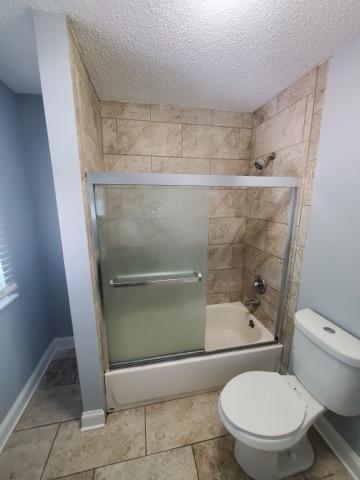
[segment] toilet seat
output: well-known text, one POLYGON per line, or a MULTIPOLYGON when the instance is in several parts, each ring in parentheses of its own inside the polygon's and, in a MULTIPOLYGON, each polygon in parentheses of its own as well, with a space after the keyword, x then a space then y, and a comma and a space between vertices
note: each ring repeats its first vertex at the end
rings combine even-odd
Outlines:
POLYGON ((220 402, 222 413, 234 429, 255 437, 272 440, 280 439, 295 435, 302 425, 306 415, 306 404, 295 388, 286 381, 286 377, 274 372, 258 372, 254 371, 239 375, 231 380, 225 387, 221 393, 220 402))

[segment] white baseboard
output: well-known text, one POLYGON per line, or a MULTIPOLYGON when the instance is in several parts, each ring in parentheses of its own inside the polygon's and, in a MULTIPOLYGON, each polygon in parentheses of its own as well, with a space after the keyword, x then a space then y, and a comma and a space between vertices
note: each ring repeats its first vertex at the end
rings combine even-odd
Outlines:
POLYGON ((344 439, 325 417, 321 416, 315 423, 315 427, 344 466, 355 480, 360 480, 360 458, 344 439))
POLYGON ((0 452, 1 452, 11 434, 15 428, 21 416, 30 400, 40 381, 47 368, 55 354, 59 350, 71 348, 74 346, 74 342, 73 337, 56 337, 51 342, 38 363, 13 404, 6 416, 0 425, 0 452))
POLYGON ((87 411, 83 412, 81 419, 81 432, 83 432, 93 430, 104 427, 105 425, 105 412, 102 408, 97 410, 91 411, 87 411))

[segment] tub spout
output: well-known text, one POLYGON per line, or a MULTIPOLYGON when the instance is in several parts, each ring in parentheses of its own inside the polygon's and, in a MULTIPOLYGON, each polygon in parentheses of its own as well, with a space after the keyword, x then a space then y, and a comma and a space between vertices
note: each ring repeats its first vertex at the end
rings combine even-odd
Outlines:
POLYGON ((245 300, 245 306, 259 306, 260 304, 260 299, 258 298, 254 298, 250 299, 248 298, 246 299, 245 300))

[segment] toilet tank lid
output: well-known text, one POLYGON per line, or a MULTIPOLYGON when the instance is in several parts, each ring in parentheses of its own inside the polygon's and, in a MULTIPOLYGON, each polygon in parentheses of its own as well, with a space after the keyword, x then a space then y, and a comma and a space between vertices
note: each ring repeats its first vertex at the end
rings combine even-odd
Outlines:
POLYGON ((360 368, 360 340, 315 312, 308 308, 306 308, 295 313, 295 327, 299 330, 313 342, 334 357, 347 364, 355 367, 360 368))

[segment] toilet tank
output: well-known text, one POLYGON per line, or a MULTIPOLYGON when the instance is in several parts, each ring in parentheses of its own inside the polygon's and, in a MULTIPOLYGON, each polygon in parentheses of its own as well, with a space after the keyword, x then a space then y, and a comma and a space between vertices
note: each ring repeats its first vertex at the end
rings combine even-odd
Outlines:
POLYGON ((291 360, 291 367, 294 374, 304 386, 323 406, 340 415, 353 416, 360 414, 360 340, 313 311, 309 309, 304 309, 295 313, 295 321, 291 360))

